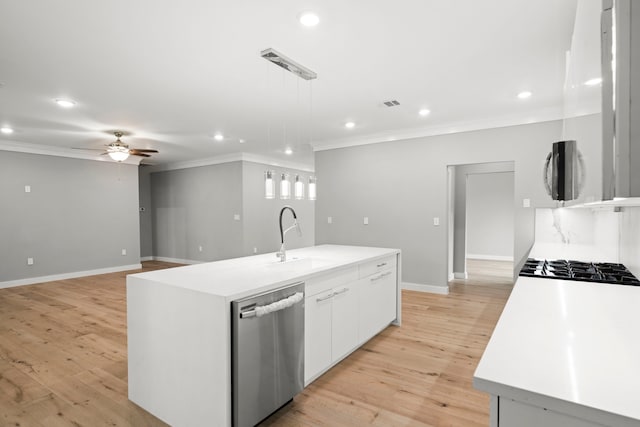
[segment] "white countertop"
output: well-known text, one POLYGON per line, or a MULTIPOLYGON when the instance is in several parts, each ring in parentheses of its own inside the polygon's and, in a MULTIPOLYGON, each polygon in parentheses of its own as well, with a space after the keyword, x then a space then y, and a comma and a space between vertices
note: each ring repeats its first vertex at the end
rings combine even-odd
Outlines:
MULTIPOLYGON (((638 312, 640 308, 640 287, 538 278, 519 277, 474 375, 474 386, 484 391, 549 408, 550 398, 587 408, 593 417, 604 420, 608 414, 616 414, 634 420, 618 419, 615 425, 637 425, 633 420, 640 422, 640 333, 638 312)), ((587 261, 605 261, 587 247, 571 248, 566 245, 560 248, 537 244, 530 257, 571 259, 587 261)))
POLYGON ((369 259, 374 259, 399 253, 397 249, 350 246, 334 245, 321 245, 287 251, 287 262, 281 264, 274 253, 230 259, 129 275, 133 283, 138 280, 146 280, 218 296, 231 300, 240 298, 276 287, 280 284, 287 284, 321 272, 328 272, 369 259))

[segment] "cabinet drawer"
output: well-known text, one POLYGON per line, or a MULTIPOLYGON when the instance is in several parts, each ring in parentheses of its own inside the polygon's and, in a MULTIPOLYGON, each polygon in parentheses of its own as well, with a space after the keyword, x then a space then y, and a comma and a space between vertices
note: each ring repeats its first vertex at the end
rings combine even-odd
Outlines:
POLYGON ((380 272, 394 268, 396 264, 397 257, 395 254, 390 256, 371 261, 360 264, 358 268, 359 270, 359 278, 363 278, 371 275, 380 272))
POLYGON ((335 287, 357 280, 358 276, 358 269, 354 266, 323 274, 312 277, 306 280, 306 286, 305 288, 306 296, 312 296, 335 287))

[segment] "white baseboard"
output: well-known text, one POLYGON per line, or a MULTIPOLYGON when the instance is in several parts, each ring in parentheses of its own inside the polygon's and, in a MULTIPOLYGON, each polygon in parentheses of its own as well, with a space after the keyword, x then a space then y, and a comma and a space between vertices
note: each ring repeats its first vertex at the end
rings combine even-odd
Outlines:
POLYGON ((465 280, 468 279, 468 275, 467 272, 454 272, 454 279, 461 279, 465 280))
POLYGON ((466 257, 468 259, 488 260, 501 261, 509 261, 513 262, 515 257, 511 256, 493 255, 471 254, 467 254, 466 257))
POLYGON ((401 289, 416 291, 433 293, 445 295, 449 295, 449 286, 440 286, 424 284, 420 284, 405 282, 401 282, 401 289))
POLYGON ((140 263, 136 264, 90 270, 75 272, 52 275, 44 276, 0 282, 0 289, 46 282, 62 280, 90 276, 124 271, 141 269, 142 265, 140 263))
POLYGON ((448 277, 448 281, 451 281, 455 279, 455 277, 453 273, 449 273, 448 277))
POLYGON ((166 257, 159 257, 155 256, 150 260, 159 261, 173 263, 183 264, 187 264, 189 265, 203 263, 207 261, 190 260, 166 257))
POLYGON ((140 260, 142 262, 149 261, 153 261, 154 259, 154 257, 152 256, 147 256, 145 257, 141 257, 140 260))

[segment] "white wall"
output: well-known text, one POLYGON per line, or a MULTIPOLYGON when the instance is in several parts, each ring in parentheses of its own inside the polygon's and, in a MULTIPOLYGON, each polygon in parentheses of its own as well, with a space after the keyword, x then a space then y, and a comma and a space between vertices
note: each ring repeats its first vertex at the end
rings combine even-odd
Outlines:
POLYGON ((467 239, 467 258, 507 260, 513 260, 514 234, 514 172, 503 172, 501 173, 473 174, 467 175, 467 201, 466 205, 467 239))
POLYGON ((640 207, 625 207, 619 215, 620 227, 620 244, 619 246, 620 260, 636 277, 640 278, 640 207))

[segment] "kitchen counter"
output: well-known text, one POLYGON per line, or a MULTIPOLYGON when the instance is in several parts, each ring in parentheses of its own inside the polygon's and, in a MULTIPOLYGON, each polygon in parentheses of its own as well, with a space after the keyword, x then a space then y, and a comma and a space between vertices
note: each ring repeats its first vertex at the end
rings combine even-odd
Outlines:
POLYGON ((366 259, 374 259, 398 253, 397 249, 334 245, 320 245, 318 246, 288 250, 286 263, 280 262, 274 253, 244 257, 136 274, 128 276, 128 283, 147 281, 202 293, 223 298, 227 302, 269 290, 294 281, 302 281, 307 277, 322 272, 330 272, 356 263, 366 259))
MULTIPOLYGON (((375 319, 379 310, 385 315, 383 324, 375 324, 360 341, 349 342, 345 349, 330 360, 310 364, 315 370, 308 375, 305 366, 305 384, 313 380, 391 322, 400 323, 400 296, 398 284, 400 273, 399 250, 393 249, 331 245, 323 245, 287 251, 288 262, 281 263, 273 253, 129 275, 127 281, 128 383, 129 399, 173 426, 231 426, 231 301, 305 281, 305 295, 315 292, 332 292, 331 288, 340 287, 340 295, 352 295, 356 305, 360 298, 371 304, 370 293, 373 289, 389 289, 393 294, 382 293, 384 299, 373 313, 375 319), (346 288, 353 288, 353 294, 343 294, 346 288)), ((317 345, 318 351, 305 352, 305 365, 309 355, 314 363, 318 355, 332 346, 323 344, 324 335, 307 337, 307 319, 311 306, 305 299, 305 347, 317 345)), ((346 310, 350 323, 340 330, 358 332, 357 328, 371 325, 361 317, 366 311, 355 306, 346 310)), ((317 320, 314 330, 323 330, 326 323, 317 320)), ((311 297, 311 301, 327 299, 311 297)))
MULTIPOLYGON (((640 426, 640 334, 638 330, 638 310, 640 306, 640 287, 538 278, 519 277, 474 375, 474 386, 493 395, 590 422, 619 426, 640 426)), ((584 261, 616 261, 601 257, 597 248, 566 245, 536 245, 529 256, 539 258, 566 258, 584 261)), ((596 425, 587 422, 569 425, 596 425)))

